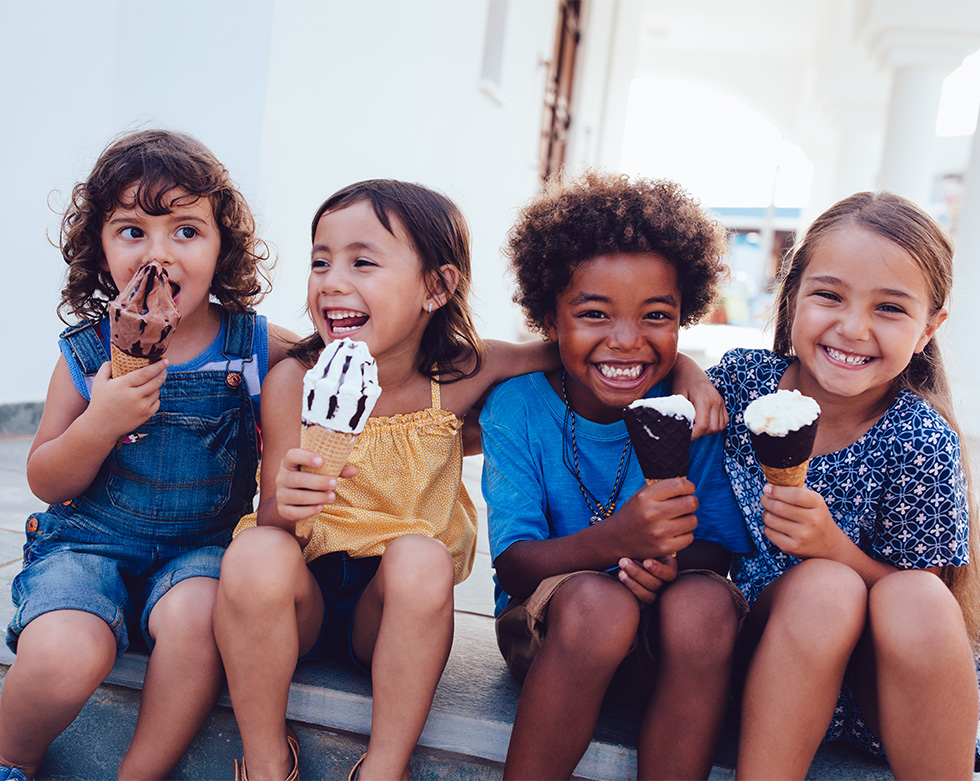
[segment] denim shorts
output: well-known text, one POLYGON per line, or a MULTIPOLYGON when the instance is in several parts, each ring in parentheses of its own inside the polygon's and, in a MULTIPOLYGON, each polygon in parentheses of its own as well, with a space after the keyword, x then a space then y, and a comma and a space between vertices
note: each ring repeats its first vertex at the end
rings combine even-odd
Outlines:
POLYGON ((324 616, 318 637, 310 651, 301 658, 299 662, 333 659, 350 663, 363 672, 371 674, 356 658, 352 646, 352 631, 356 608, 363 593, 377 572, 382 557, 354 558, 344 551, 338 551, 319 556, 307 565, 319 586, 324 604, 324 616))
POLYGON ((150 614, 159 599, 180 581, 195 577, 218 578, 224 549, 221 545, 192 546, 171 544, 164 540, 124 540, 77 514, 69 507, 52 507, 49 511, 33 514, 27 521, 27 542, 24 547, 24 568, 14 579, 11 592, 16 611, 8 629, 7 645, 15 653, 19 636, 28 623, 42 614, 60 610, 80 610, 101 617, 114 632, 119 655, 131 646, 131 631, 151 649, 153 645, 148 628, 150 614))

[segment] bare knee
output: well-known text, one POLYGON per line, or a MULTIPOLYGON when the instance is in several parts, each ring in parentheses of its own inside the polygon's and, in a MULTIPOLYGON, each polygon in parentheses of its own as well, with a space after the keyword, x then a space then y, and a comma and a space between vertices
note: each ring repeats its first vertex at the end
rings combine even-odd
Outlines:
POLYGON ((962 613, 955 598, 944 583, 932 573, 922 570, 905 570, 890 574, 874 585, 869 595, 869 621, 876 654, 882 662, 895 661, 912 665, 918 660, 929 666, 941 665, 946 654, 962 655, 969 644, 962 613))
POLYGON ((232 541, 223 557, 218 592, 220 601, 244 609, 291 601, 295 594, 295 585, 291 575, 306 569, 306 564, 296 538, 281 529, 265 526, 246 529, 232 541))
POLYGON ((730 660, 733 654, 737 635, 739 617, 731 591, 725 583, 702 574, 688 574, 680 577, 663 592, 658 601, 659 615, 659 647, 665 655, 684 658, 688 663, 713 665, 730 660))
POLYGON ((72 610, 65 610, 43 614, 30 623, 21 634, 15 664, 19 665, 21 672, 53 692, 62 693, 71 699, 71 692, 93 689, 101 683, 113 668, 117 650, 115 636, 106 622, 93 614, 72 610))
POLYGON ((164 594, 152 609, 149 620, 149 633, 158 643, 161 637, 178 642, 188 641, 198 644, 210 638, 213 645, 213 613, 218 583, 216 579, 205 577, 196 577, 181 581, 164 594))
POLYGON ((546 643, 569 654, 591 658, 600 664, 602 659, 616 664, 623 659, 634 641, 639 623, 640 609, 635 597, 618 582, 599 574, 573 577, 560 586, 549 604, 546 621, 547 625, 546 643))
POLYGON ((385 600, 403 597, 419 608, 432 609, 452 608, 453 602, 454 568, 451 554, 442 542, 423 535, 407 535, 390 542, 382 557, 378 572, 382 579, 385 600))
POLYGON ((853 647, 857 642, 864 628, 867 613, 868 591, 863 579, 852 569, 835 561, 820 559, 811 559, 802 562, 783 574, 774 585, 769 623, 780 627, 784 637, 795 643, 808 656, 819 655, 830 649, 853 647))

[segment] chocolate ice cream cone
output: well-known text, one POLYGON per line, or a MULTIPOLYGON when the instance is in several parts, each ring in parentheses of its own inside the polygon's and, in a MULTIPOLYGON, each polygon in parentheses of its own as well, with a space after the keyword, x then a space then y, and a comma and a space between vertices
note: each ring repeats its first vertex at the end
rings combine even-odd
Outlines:
POLYGON ((624 420, 639 464, 648 482, 686 475, 688 470, 691 435, 691 423, 686 418, 663 414, 659 411, 647 406, 631 406, 624 410, 624 420))
POLYGON ((111 353, 112 377, 117 378, 121 377, 130 372, 147 366, 151 362, 148 358, 129 355, 121 350, 114 344, 111 344, 111 353))
POLYGON ((804 486, 819 421, 820 411, 816 401, 796 391, 779 390, 775 393, 760 397, 751 403, 745 410, 744 419, 756 457, 770 484, 785 486, 804 486))

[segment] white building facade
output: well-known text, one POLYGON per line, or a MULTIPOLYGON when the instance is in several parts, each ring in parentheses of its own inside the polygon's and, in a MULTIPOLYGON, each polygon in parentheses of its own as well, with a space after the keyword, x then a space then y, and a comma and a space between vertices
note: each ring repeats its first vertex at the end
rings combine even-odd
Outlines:
MULTIPOLYGON (((41 401, 57 354, 57 307, 65 267, 55 246, 59 214, 74 182, 85 177, 105 143, 123 131, 159 125, 196 134, 226 164, 257 213, 263 235, 278 251, 273 290, 259 311, 302 335, 310 330, 304 311, 310 217, 328 194, 360 178, 392 177, 425 183, 456 199, 471 223, 474 255, 474 309, 486 337, 512 339, 522 336, 522 316, 510 302, 511 287, 500 250, 519 207, 539 189, 543 125, 559 18, 569 0, 54 0, 0 0, 0 229, 6 241, 7 283, 1 289, 3 379, 0 404, 41 401)), ((980 289, 980 176, 969 175, 980 163, 976 142, 937 139, 935 125, 943 80, 980 46, 980 2, 968 0, 580 0, 565 104, 564 161, 572 171, 590 164, 615 171, 621 164, 630 83, 649 75, 677 77, 731 93, 767 117, 813 164, 812 190, 800 220, 803 224, 836 200, 859 189, 890 188, 925 205, 935 198, 936 182, 945 174, 965 175, 965 193, 958 222, 956 299, 944 337, 960 403, 978 395, 972 337, 980 328, 975 300, 980 289)), ((980 410, 965 409, 964 428, 980 436, 980 410)))

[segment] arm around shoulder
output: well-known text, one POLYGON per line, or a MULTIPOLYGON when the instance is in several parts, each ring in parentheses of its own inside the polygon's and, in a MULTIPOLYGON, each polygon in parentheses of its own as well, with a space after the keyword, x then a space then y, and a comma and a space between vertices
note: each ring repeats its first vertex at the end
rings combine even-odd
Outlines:
POLYGON ((270 370, 282 360, 287 357, 287 351, 293 347, 300 339, 296 334, 289 330, 277 325, 270 323, 268 327, 269 351, 269 368, 270 370))
POLYGON ((487 350, 483 372, 487 379, 486 388, 514 377, 535 372, 545 372, 558 368, 560 363, 557 345, 542 339, 537 339, 527 342, 515 343, 493 340, 486 340, 487 350))
POLYGON ((699 364, 684 353, 678 353, 671 374, 673 392, 684 396, 690 400, 695 407, 696 413, 692 436, 695 439, 703 435, 720 432, 727 426, 728 418, 725 402, 699 364))

